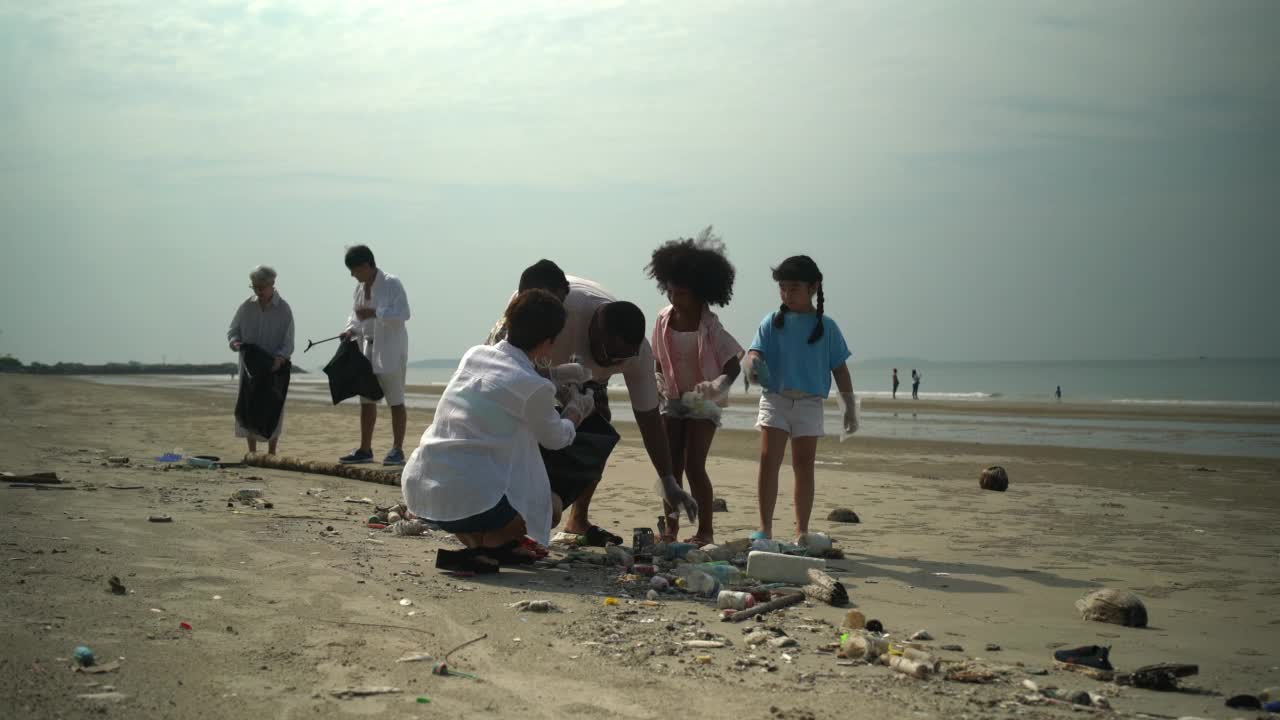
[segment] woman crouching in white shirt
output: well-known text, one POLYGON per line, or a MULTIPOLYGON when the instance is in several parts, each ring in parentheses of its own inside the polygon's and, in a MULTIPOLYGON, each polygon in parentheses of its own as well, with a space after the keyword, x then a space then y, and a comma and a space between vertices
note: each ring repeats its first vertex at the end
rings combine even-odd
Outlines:
POLYGON ((564 326, 566 315, 562 302, 545 290, 529 290, 518 295, 507 307, 508 337, 494 346, 475 346, 467 352, 442 395, 432 422, 405 466, 401 483, 406 503, 411 512, 456 535, 467 550, 437 552, 437 568, 495 573, 502 562, 526 562, 532 557, 516 549, 524 535, 545 546, 563 508, 552 492, 538 445, 556 451, 573 443, 577 425, 594 411, 593 396, 574 391, 561 414, 556 408, 556 386, 537 372, 537 364, 549 362, 552 344, 564 326))

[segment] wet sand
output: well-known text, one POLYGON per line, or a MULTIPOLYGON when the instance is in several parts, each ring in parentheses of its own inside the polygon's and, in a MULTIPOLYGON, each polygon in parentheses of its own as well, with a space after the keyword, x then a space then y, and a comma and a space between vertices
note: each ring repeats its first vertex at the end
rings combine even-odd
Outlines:
MULTIPOLYGON (((150 459, 171 448, 238 459, 245 447, 232 436, 232 396, 212 392, 98 385, 76 379, 0 376, 0 428, 7 471, 57 470, 72 490, 0 489, 4 499, 3 649, 0 653, 0 703, 22 717, 99 716, 98 705, 122 717, 737 717, 748 718, 939 717, 1066 717, 1069 710, 1014 705, 1022 679, 1095 692, 1114 686, 1049 668, 1054 647, 1095 643, 1113 646, 1112 661, 1122 670, 1153 662, 1198 662, 1202 674, 1185 683, 1204 692, 1162 693, 1124 688, 1110 700, 1119 712, 1222 718, 1249 716, 1223 707, 1224 697, 1280 684, 1280 541, 1273 529, 1280 506, 1280 463, 1268 460, 1097 450, 855 439, 820 443, 814 528, 830 532, 849 557, 829 564, 844 578, 856 606, 897 634, 925 628, 942 644, 964 646, 944 658, 978 657, 1007 671, 999 684, 979 686, 905 679, 882 667, 844 666, 819 649, 836 638, 841 609, 803 606, 773 622, 800 641, 795 648, 752 650, 776 665, 776 672, 734 669, 733 660, 746 654, 740 626, 719 623, 713 608, 692 598, 669 596, 659 608, 601 605, 602 595, 642 597, 636 586, 617 583, 617 573, 583 566, 504 571, 494 578, 454 579, 435 573, 434 550, 453 546, 447 537, 398 538, 364 528, 367 506, 343 502, 349 496, 391 503, 398 489, 334 478, 246 468, 215 471, 168 468, 150 459), (1105 586, 1133 590, 1147 603, 1152 628, 1134 629, 1082 621, 1072 603, 1090 590, 1105 586), (442 653, 483 632, 488 638, 451 656, 449 664, 482 680, 434 677, 425 663, 395 663, 406 652, 442 653), (124 656, 120 670, 95 676, 71 672, 69 656, 79 643, 92 646, 102 662, 124 656), (977 473, 992 462, 1006 466, 1013 482, 1007 494, 980 491, 977 473), (226 497, 242 486, 263 488, 275 509, 227 508, 226 497), (395 685, 399 694, 340 701, 329 691, 359 685, 395 685), (695 652, 678 646, 702 632, 724 636, 733 647, 695 652), (519 614, 508 603, 552 598, 565 614, 519 614), (862 524, 829 524, 825 514, 838 505, 856 509, 862 524), (117 701, 77 699, 106 685, 128 697, 117 701), (112 596, 106 582, 117 575, 131 592, 112 596), (104 465, 107 455, 129 455, 129 466, 104 465), (155 513, 172 515, 173 523, 149 523, 155 513)), ((650 468, 633 426, 623 425, 623 439, 592 509, 595 521, 629 538, 632 526, 652 526, 658 511, 650 468)), ((755 527, 755 432, 721 432, 713 449, 712 477, 730 512, 716 515, 718 538, 736 539, 755 527)), ((282 454, 329 461, 356 444, 357 408, 293 402, 281 448, 282 454)), ((784 468, 775 526, 783 534, 791 525, 790 471, 784 468)), ((431 413, 410 409, 408 446, 415 444, 431 413)), ((921 403, 933 412, 974 412, 974 403, 921 403)), ((383 410, 374 452, 386 451, 390 420, 383 410)), ((1169 418, 1174 407, 1117 410, 1169 418)))

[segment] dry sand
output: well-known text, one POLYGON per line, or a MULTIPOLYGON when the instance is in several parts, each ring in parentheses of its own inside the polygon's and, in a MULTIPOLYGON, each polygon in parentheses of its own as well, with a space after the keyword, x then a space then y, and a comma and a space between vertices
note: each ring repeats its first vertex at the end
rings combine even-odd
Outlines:
MULTIPOLYGON (((72 490, 3 489, 3 625, 0 703, 10 717, 421 717, 659 718, 1064 717, 1071 711, 1010 704, 1024 680, 1094 692, 1115 687, 1050 668, 1053 648, 1096 643, 1110 646, 1119 670, 1162 661, 1199 663, 1201 675, 1186 682, 1193 692, 1169 693, 1123 689, 1111 699, 1118 712, 1220 718, 1251 716, 1222 706, 1225 696, 1280 684, 1280 542, 1273 530, 1280 508, 1280 462, 1057 448, 1005 447, 858 439, 820 444, 814 529, 830 531, 849 558, 834 562, 858 607, 897 634, 925 628, 942 644, 964 646, 944 658, 980 657, 1009 671, 999 684, 979 686, 905 679, 882 667, 847 666, 817 649, 836 639, 843 609, 804 605, 772 621, 800 641, 795 649, 754 651, 777 669, 734 669, 733 659, 747 655, 740 626, 720 623, 708 604, 674 595, 657 608, 602 605, 603 594, 641 596, 610 571, 587 567, 505 571, 491 578, 453 579, 433 570, 434 550, 451 545, 446 537, 398 538, 364 528, 367 507, 343 502, 347 495, 391 503, 398 489, 333 478, 245 468, 215 471, 166 468, 150 459, 173 447, 238 459, 244 446, 232 437, 232 397, 215 393, 97 385, 74 379, 1 376, 0 410, 4 471, 58 471, 72 490), (1082 621, 1072 603, 1103 585, 1135 591, 1147 602, 1152 628, 1134 629, 1082 621), (428 663, 395 663, 408 652, 441 653, 484 632, 489 637, 453 655, 449 664, 481 679, 431 676, 428 663), (70 652, 81 643, 92 647, 101 662, 125 658, 114 673, 72 673, 70 652), (976 475, 990 462, 1007 466, 1013 483, 1007 494, 979 491, 976 475), (275 509, 226 508, 226 497, 240 487, 262 487, 275 509), (333 689, 390 685, 403 692, 362 699, 334 699, 333 689), (547 615, 517 613, 509 602, 551 598, 567 612, 547 615), (723 637, 733 646, 705 651, 677 647, 703 632, 723 637), (856 509, 863 523, 836 526, 823 518, 836 505, 856 509), (112 574, 130 589, 123 597, 108 592, 112 574), (129 466, 105 466, 107 455, 129 455, 129 466), (76 697, 105 691, 124 695, 115 701, 76 697), (149 523, 155 513, 172 515, 173 523, 149 523)), ((624 438, 593 506, 594 520, 629 538, 631 527, 653 525, 658 511, 649 468, 633 427, 622 427, 624 438)), ((716 515, 720 539, 741 537, 756 525, 754 434, 725 432, 717 440, 711 475, 730 512, 716 515)), ((356 408, 292 403, 282 453, 330 460, 350 448, 357 431, 356 408)), ((775 528, 791 527, 790 474, 785 468, 775 528)), ((429 421, 429 413, 410 411, 410 445, 429 421)), ((390 426, 384 410, 374 450, 385 449, 390 426)))

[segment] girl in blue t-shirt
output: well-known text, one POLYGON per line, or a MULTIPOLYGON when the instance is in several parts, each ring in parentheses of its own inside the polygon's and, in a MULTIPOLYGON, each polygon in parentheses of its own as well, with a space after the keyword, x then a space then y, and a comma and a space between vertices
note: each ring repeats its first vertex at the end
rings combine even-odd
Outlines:
POLYGON ((843 409, 843 429, 846 434, 855 433, 858 423, 851 377, 845 361, 852 355, 836 322, 824 314, 823 276, 813 259, 802 255, 788 258, 773 270, 773 278, 778 284, 782 303, 780 309, 767 315, 759 326, 745 363, 748 380, 762 387, 757 425, 762 431, 758 481, 760 528, 752 538, 770 538, 778 488, 778 477, 788 438, 791 442, 797 537, 807 533, 814 497, 814 471, 817 440, 824 435, 823 408, 834 376, 843 409))

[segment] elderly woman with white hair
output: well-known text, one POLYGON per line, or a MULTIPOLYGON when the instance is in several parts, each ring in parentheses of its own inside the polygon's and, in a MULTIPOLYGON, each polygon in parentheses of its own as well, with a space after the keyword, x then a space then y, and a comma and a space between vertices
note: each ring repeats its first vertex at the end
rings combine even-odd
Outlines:
POLYGON ((291 308, 275 289, 276 272, 271 266, 261 265, 250 271, 250 283, 254 294, 239 306, 230 324, 227 335, 230 348, 240 354, 240 394, 236 410, 236 436, 246 438, 249 452, 256 452, 258 440, 267 440, 270 453, 275 453, 283 425, 283 405, 291 366, 289 360, 294 348, 294 321, 291 308))

